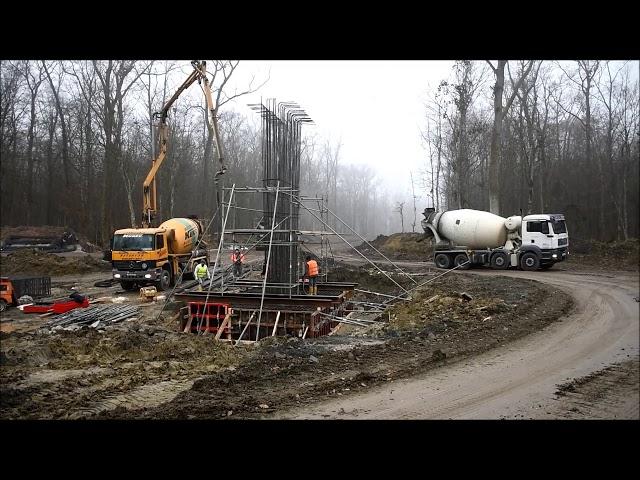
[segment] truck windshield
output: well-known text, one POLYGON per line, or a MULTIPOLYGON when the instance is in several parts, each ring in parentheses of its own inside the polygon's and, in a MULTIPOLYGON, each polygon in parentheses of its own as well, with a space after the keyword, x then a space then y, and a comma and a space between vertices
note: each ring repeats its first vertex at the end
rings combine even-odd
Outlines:
POLYGON ((149 251, 154 249, 154 235, 150 234, 120 234, 114 236, 113 245, 113 251, 149 251))
POLYGON ((551 222, 552 224, 553 232, 556 234, 565 233, 567 232, 566 227, 565 221, 563 220, 557 220, 551 222))

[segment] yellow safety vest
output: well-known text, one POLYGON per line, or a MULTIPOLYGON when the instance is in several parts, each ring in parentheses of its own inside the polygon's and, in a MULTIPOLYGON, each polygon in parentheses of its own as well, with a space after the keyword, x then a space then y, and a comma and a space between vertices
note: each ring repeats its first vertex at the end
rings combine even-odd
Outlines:
POLYGON ((206 265, 201 265, 199 264, 196 266, 195 273, 198 279, 199 278, 203 278, 207 276, 207 269, 206 265))

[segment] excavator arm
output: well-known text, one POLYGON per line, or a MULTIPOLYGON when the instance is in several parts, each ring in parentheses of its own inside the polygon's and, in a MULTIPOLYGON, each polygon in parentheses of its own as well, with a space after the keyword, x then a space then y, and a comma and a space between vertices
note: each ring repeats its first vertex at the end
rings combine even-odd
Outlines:
POLYGON ((170 107, 184 91, 196 81, 202 84, 207 106, 207 119, 208 127, 213 130, 218 154, 218 160, 220 164, 220 170, 215 174, 216 179, 226 171, 215 108, 209 80, 206 74, 206 61, 191 61, 194 70, 165 104, 160 112, 155 113, 154 117, 159 118, 159 153, 152 161, 152 166, 143 183, 143 227, 150 227, 157 213, 156 175, 166 156, 167 150, 168 130, 167 119, 170 107))

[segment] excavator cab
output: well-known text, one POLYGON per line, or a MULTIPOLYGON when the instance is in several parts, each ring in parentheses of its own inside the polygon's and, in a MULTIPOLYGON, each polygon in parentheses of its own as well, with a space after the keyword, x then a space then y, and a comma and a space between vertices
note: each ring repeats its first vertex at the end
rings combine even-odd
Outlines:
POLYGON ((0 277, 0 312, 4 311, 7 307, 12 305, 15 303, 14 296, 14 291, 13 286, 9 278, 5 277, 0 277))

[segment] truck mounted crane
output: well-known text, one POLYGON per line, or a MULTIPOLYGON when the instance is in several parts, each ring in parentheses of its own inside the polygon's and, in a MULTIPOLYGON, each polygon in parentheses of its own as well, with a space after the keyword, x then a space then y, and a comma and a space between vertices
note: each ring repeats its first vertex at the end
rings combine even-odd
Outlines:
POLYGON ((155 113, 154 117, 159 119, 159 152, 152 161, 152 166, 143 183, 143 213, 142 228, 130 228, 117 230, 114 234, 111 247, 112 274, 125 290, 133 290, 136 286, 156 285, 159 290, 164 290, 176 283, 183 273, 191 273, 202 258, 208 263, 208 253, 205 247, 196 249, 203 234, 202 222, 194 218, 171 218, 157 227, 153 226, 157 213, 157 201, 156 176, 167 154, 168 128, 167 120, 170 108, 182 93, 196 81, 201 85, 206 101, 208 127, 213 130, 220 167, 214 176, 216 183, 226 169, 215 108, 205 61, 192 61, 193 70, 189 76, 165 104, 160 112, 155 113))
POLYGON ((215 107, 210 84, 207 74, 205 61, 192 61, 193 71, 159 112, 154 113, 154 117, 159 119, 158 133, 159 139, 159 154, 153 159, 151 168, 143 184, 143 227, 151 227, 157 212, 156 175, 166 156, 167 151, 168 131, 167 121, 170 108, 182 93, 196 81, 203 87, 207 108, 207 120, 209 127, 213 129, 220 166, 220 170, 215 175, 216 179, 226 171, 215 107))

